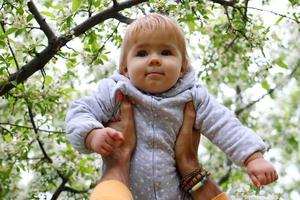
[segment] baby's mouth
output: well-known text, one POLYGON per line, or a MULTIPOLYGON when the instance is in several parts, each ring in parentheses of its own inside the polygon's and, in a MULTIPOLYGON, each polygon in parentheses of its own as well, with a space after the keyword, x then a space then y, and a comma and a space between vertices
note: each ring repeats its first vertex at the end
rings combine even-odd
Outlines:
POLYGON ((154 72, 150 72, 146 73, 146 77, 148 75, 164 75, 164 73, 163 72, 159 72, 153 71, 154 72))

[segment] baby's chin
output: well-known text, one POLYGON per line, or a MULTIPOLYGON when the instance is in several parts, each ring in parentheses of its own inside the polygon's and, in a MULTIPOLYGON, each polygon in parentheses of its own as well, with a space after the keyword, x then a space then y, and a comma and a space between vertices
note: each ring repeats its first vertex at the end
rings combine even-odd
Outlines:
POLYGON ((153 88, 149 87, 145 88, 141 88, 136 86, 139 90, 145 93, 151 94, 153 95, 157 95, 165 92, 169 90, 170 88, 165 89, 152 87, 153 88))
POLYGON ((130 80, 131 82, 136 88, 144 93, 155 95, 157 95, 166 92, 172 88, 175 84, 164 81, 158 80, 160 81, 145 81, 141 84, 138 83, 140 82, 136 82, 131 79, 130 80))

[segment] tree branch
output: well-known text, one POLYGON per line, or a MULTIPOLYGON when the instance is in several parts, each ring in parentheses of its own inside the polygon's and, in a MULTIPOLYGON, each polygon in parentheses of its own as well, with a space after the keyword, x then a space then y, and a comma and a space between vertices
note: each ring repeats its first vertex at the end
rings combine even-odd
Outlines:
POLYGON ((243 19, 246 23, 248 21, 248 17, 247 12, 248 14, 248 8, 249 0, 246 0, 245 2, 245 6, 243 15, 243 19))
POLYGON ((231 175, 232 167, 232 162, 231 160, 227 158, 227 165, 229 168, 226 173, 226 174, 222 176, 218 182, 218 185, 222 185, 223 183, 227 182, 231 175))
POLYGON ((110 18, 115 18, 118 14, 118 12, 125 9, 142 3, 147 1, 149 0, 128 0, 117 4, 119 5, 115 6, 113 6, 105 10, 104 11, 89 18, 85 21, 77 26, 73 28, 71 32, 74 32, 74 36, 76 36, 76 37, 80 35, 93 27, 98 24, 101 23, 110 18))
POLYGON ((269 90, 268 91, 268 92, 257 99, 251 102, 245 106, 235 111, 235 114, 238 116, 239 115, 245 110, 251 107, 255 104, 257 103, 267 96, 271 95, 275 90, 277 88, 273 88, 269 90))
MULTIPOLYGON (((236 110, 235 113, 237 116, 243 112, 245 110, 251 107, 260 101, 267 96, 268 96, 275 92, 274 91, 284 85, 284 83, 280 83, 282 84, 279 84, 273 88, 269 90, 268 91, 268 92, 257 99, 251 102, 245 106, 241 108, 236 110)), ((297 64, 293 69, 292 69, 290 74, 288 74, 287 79, 288 80, 290 80, 296 72, 298 68, 300 68, 297 64)))
POLYGON ((78 36, 84 33, 96 25, 103 22, 108 19, 118 17, 118 12, 125 9, 142 3, 148 0, 128 0, 117 4, 117 6, 112 6, 104 11, 89 18, 87 20, 75 27, 68 33, 64 35, 57 37, 53 42, 49 43, 47 47, 43 50, 34 58, 28 63, 23 66, 17 71, 9 76, 7 80, 2 80, 0 83, 0 96, 5 94, 15 87, 20 83, 22 83, 26 80, 37 71, 43 68, 55 55, 60 48, 66 45, 66 43, 73 39, 73 38, 78 36))
POLYGON ((56 190, 51 198, 51 200, 55 200, 58 199, 58 198, 60 194, 60 193, 64 191, 65 183, 66 185, 67 181, 66 179, 62 179, 62 182, 56 190))
MULTIPOLYGON (((46 159, 48 163, 54 164, 53 163, 53 161, 47 153, 43 145, 43 144, 39 138, 38 131, 38 130, 36 127, 33 114, 30 103, 25 99, 27 106, 30 119, 32 125, 35 133, 36 134, 36 138, 38 142, 40 148, 43 154, 43 159, 46 159)), ((64 190, 65 185, 68 181, 68 178, 63 175, 60 171, 56 169, 56 171, 58 175, 62 180, 62 182, 53 195, 51 199, 57 199, 62 191, 64 190)))
POLYGON ((298 24, 300 24, 300 21, 295 18, 292 18, 286 15, 282 14, 269 10, 267 10, 259 8, 252 7, 248 7, 247 9, 258 10, 258 11, 267 12, 271 13, 275 15, 280 16, 284 18, 286 18, 295 22, 298 24))
POLYGON ((106 38, 106 39, 102 44, 100 48, 98 49, 97 53, 93 56, 92 61, 93 62, 98 58, 99 54, 100 51, 101 53, 104 48, 106 44, 117 31, 117 30, 119 26, 120 22, 119 22, 116 27, 111 34, 107 37, 106 38))
POLYGON ((113 0, 113 6, 116 7, 118 6, 118 4, 117 0, 113 0))
POLYGON ((118 13, 113 17, 123 23, 127 24, 131 24, 134 20, 125 16, 118 13))
MULTIPOLYGON (((12 132, 6 128, 5 128, 1 126, 0 127, 0 128, 8 133, 12 136, 14 135, 13 132, 12 132)), ((4 132, 1 133, 1 134, 3 138, 3 134, 4 132)))
MULTIPOLYGON (((7 125, 20 128, 29 129, 33 129, 32 127, 20 125, 8 123, 6 122, 0 122, 0 125, 7 125)), ((38 131, 50 133, 53 133, 62 134, 66 132, 58 131, 52 131, 41 129, 39 129, 37 128, 38 131)))
POLYGON ((55 40, 56 36, 50 27, 47 23, 45 19, 40 13, 33 2, 30 0, 27 4, 30 12, 33 14, 37 22, 40 26, 40 27, 45 34, 48 39, 48 42, 52 42, 50 41, 55 40))
MULTIPOLYGON (((62 182, 56 190, 53 195, 51 199, 51 200, 55 200, 58 199, 59 195, 64 191, 69 192, 76 194, 78 194, 87 193, 89 189, 85 190, 79 190, 72 188, 68 186, 65 186, 68 181, 67 179, 62 179, 62 182)), ((93 185, 92 184, 90 188, 92 188, 95 186, 93 185)))
POLYGON ((39 138, 38 133, 38 131, 36 127, 32 111, 31 107, 27 101, 28 100, 26 100, 28 111, 31 123, 33 127, 33 129, 37 137, 36 138, 38 142, 40 148, 42 152, 44 157, 49 163, 53 163, 52 159, 50 158, 46 152, 46 151, 42 143, 39 138))
POLYGON ((87 190, 77 190, 73 188, 66 186, 64 186, 63 191, 65 191, 73 193, 86 193, 89 191, 87 190))
POLYGON ((224 6, 228 6, 233 7, 235 4, 236 3, 235 0, 225 1, 227 0, 211 0, 212 2, 220 4, 224 6))
MULTIPOLYGON (((16 57, 13 50, 9 40, 8 38, 7 41, 8 46, 13 58, 16 65, 17 70, 19 70, 19 65, 16 59, 16 57)), ((1 26, 2 29, 4 33, 6 32, 4 24, 4 22, 0 22, 1 26)))

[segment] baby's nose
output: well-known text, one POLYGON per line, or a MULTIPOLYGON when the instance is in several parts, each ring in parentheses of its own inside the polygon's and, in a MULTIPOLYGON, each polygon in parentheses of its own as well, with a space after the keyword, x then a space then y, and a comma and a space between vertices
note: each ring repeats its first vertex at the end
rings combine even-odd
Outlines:
POLYGON ((150 65, 156 65, 156 66, 161 64, 161 60, 159 56, 157 55, 152 55, 150 59, 150 65))

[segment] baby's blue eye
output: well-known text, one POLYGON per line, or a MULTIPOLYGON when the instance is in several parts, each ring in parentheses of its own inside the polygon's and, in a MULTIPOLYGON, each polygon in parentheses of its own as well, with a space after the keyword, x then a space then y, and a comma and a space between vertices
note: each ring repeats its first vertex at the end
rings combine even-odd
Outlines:
POLYGON ((148 55, 148 54, 146 50, 141 50, 137 52, 136 56, 139 57, 144 57, 148 55))
POLYGON ((161 55, 165 56, 169 56, 173 54, 172 53, 170 50, 163 50, 161 53, 161 55))

